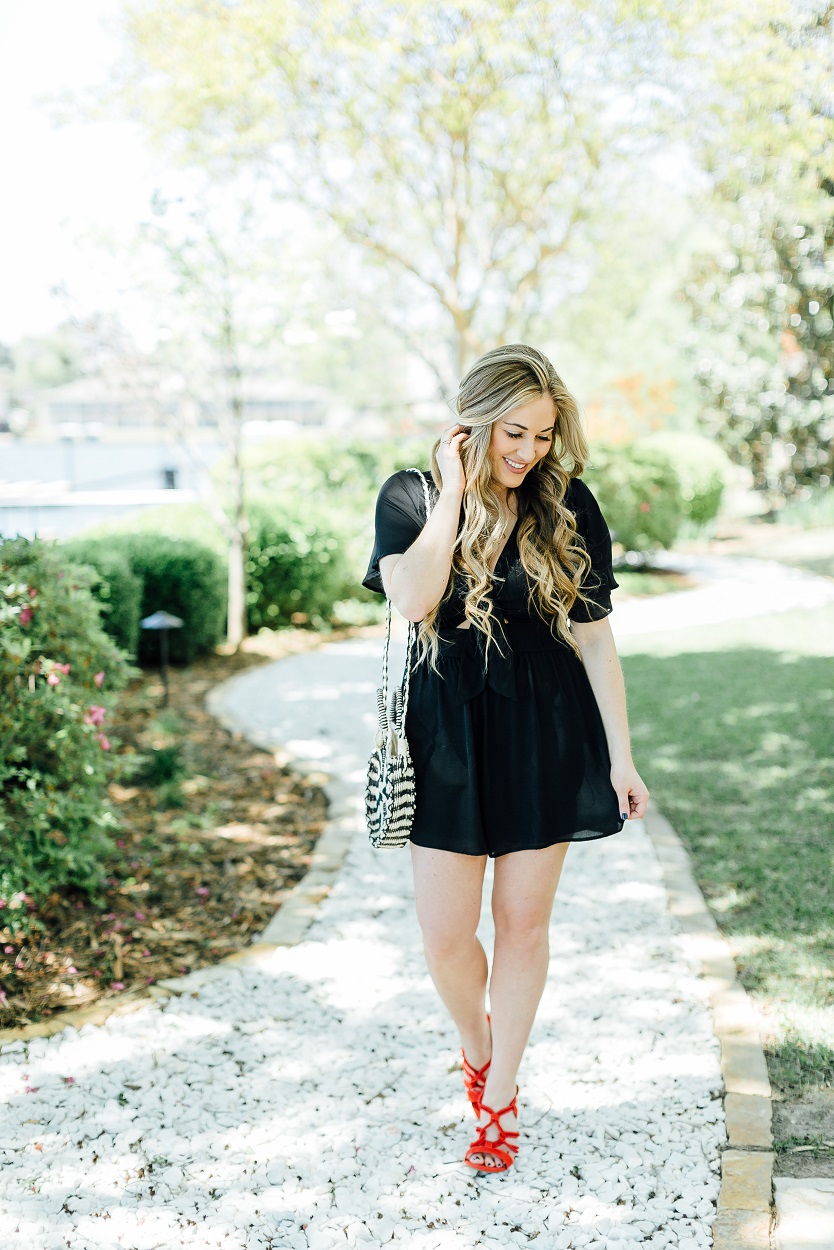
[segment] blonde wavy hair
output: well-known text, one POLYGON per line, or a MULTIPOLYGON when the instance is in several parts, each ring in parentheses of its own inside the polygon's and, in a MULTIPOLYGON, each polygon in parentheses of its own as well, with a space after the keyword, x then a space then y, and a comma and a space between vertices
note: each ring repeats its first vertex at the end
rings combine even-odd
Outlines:
MULTIPOLYGON (((486 636, 485 651, 494 644, 503 655, 494 630, 496 619, 489 591, 494 580, 488 561, 500 550, 504 534, 499 496, 494 489, 489 451, 494 425, 510 412, 548 393, 554 402, 555 420, 552 442, 545 456, 531 469, 516 496, 518 508, 517 541, 520 560, 531 582, 530 602, 539 614, 579 656, 579 648, 570 630, 568 613, 576 601, 590 602, 579 588, 592 563, 564 499, 570 480, 583 474, 590 452, 581 426, 578 405, 549 361, 540 351, 523 344, 511 344, 488 351, 467 372, 451 405, 458 420, 472 432, 460 451, 466 482, 463 498, 464 523, 454 545, 449 581, 441 601, 420 622, 417 635, 419 664, 429 658, 433 670, 438 671, 440 609, 453 595, 456 573, 466 584, 465 619, 486 636)), ((431 473, 438 492, 443 486, 437 459, 438 439, 431 450, 431 473)))

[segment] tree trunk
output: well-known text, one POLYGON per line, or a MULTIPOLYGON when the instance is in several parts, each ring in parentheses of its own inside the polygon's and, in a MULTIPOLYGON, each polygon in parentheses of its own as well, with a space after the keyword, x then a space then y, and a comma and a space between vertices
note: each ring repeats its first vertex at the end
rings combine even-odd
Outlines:
POLYGON ((229 646, 237 650, 245 636, 245 553, 244 536, 236 530, 229 541, 228 582, 227 641, 229 646))

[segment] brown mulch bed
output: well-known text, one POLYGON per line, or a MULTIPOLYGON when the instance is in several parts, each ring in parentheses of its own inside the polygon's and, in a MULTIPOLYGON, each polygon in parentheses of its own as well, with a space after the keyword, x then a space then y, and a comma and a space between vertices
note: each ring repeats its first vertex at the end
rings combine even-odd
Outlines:
POLYGON ((7 995, 0 1005, 0 1028, 7 1029, 43 1021, 69 1010, 129 997, 162 980, 214 963, 248 945, 264 928, 290 890, 304 875, 326 817, 326 798, 320 785, 277 763, 274 756, 225 731, 205 709, 205 695, 213 685, 256 664, 317 645, 317 635, 300 630, 274 635, 267 648, 251 639, 236 656, 213 655, 170 673, 170 703, 163 709, 160 676, 149 671, 122 693, 108 732, 127 767, 121 781, 108 789, 119 825, 101 896, 93 902, 78 890, 57 891, 30 917, 32 932, 25 937, 0 928, 0 981, 7 995))

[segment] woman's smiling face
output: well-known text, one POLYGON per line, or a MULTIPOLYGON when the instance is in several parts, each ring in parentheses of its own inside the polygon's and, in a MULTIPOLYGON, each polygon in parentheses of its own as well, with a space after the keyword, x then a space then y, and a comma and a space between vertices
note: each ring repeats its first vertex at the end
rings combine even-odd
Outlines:
POLYGON ((508 412, 493 425, 489 450, 494 485, 508 489, 518 487, 525 479, 534 465, 547 454, 552 444, 556 418, 554 402, 549 394, 542 394, 525 405, 508 412))

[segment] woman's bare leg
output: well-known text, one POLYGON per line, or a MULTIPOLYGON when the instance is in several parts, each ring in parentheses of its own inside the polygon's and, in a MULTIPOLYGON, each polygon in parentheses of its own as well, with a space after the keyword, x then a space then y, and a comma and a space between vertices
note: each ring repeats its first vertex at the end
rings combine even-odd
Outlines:
POLYGON ((470 1063, 480 1069, 490 1057, 490 1037, 486 1017, 487 957, 476 935, 480 914, 486 858, 411 845, 418 922, 421 928, 428 969, 440 996, 460 1032, 462 1046, 470 1063))
MULTIPOLYGON (((549 960, 548 930, 555 895, 569 843, 561 843, 547 848, 514 852, 496 858, 492 902, 495 925, 495 950, 489 987, 492 1035, 492 1060, 483 1095, 485 1105, 497 1110, 508 1105, 515 1094, 518 1070, 532 1027, 545 984, 549 960)), ((501 1119, 502 1126, 510 1131, 515 1128, 514 1117, 509 1114, 501 1119)))

